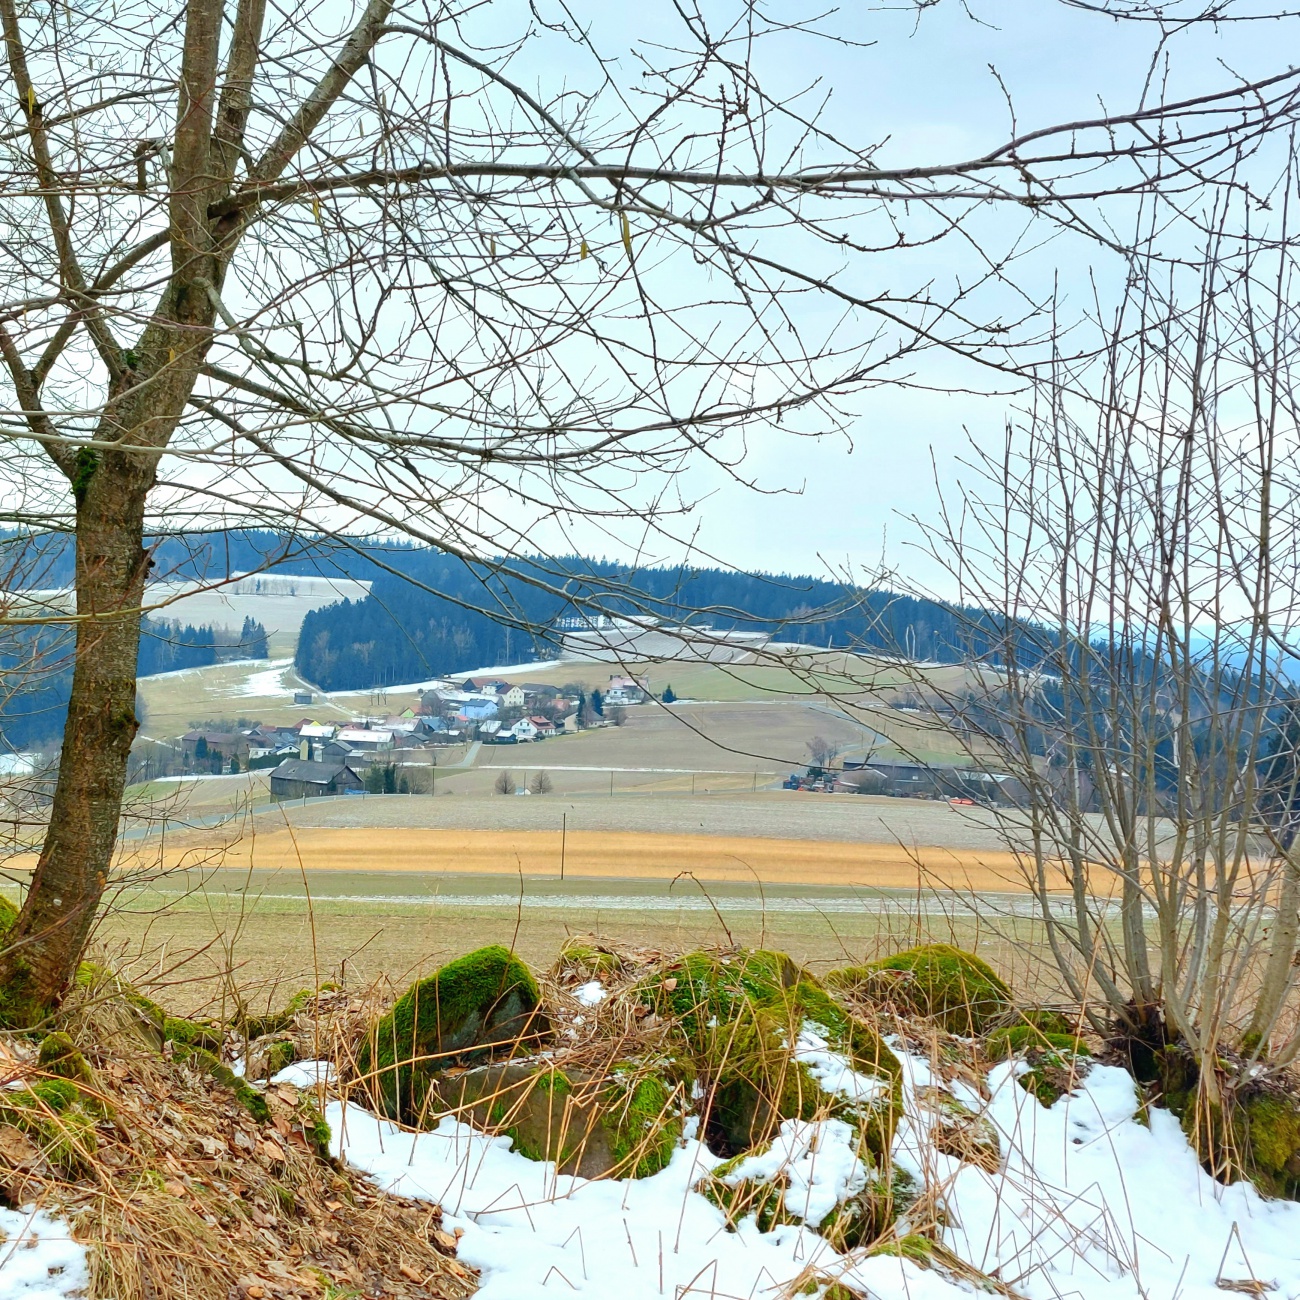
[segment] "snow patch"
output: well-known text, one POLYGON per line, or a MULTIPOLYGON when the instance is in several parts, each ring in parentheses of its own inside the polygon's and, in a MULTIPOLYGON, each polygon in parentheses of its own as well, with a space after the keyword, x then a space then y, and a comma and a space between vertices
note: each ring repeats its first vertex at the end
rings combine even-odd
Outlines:
POLYGON ((865 1188, 868 1172, 858 1155, 857 1128, 841 1120, 809 1121, 796 1119, 784 1121, 777 1137, 765 1152, 744 1157, 722 1180, 731 1187, 745 1181, 768 1182, 781 1181, 784 1186, 784 1209, 816 1227, 840 1204, 865 1188))
POLYGON ((82 1295, 89 1281, 85 1248, 71 1238, 67 1225, 40 1210, 16 1211, 0 1209, 0 1300, 58 1300, 82 1295))
POLYGON ((574 990, 574 996, 583 1006, 593 1007, 600 1004, 609 994, 599 980, 592 980, 574 990))
POLYGON ((795 1043, 794 1059, 805 1064, 809 1072, 825 1091, 858 1104, 870 1104, 890 1093, 891 1086, 888 1080, 855 1071, 845 1056, 830 1049, 825 1028, 806 1020, 795 1043))
POLYGON ((336 1081, 336 1070, 331 1063, 324 1061, 301 1061, 286 1066, 270 1078, 269 1084, 290 1084, 303 1089, 314 1088, 319 1085, 330 1086, 336 1081))

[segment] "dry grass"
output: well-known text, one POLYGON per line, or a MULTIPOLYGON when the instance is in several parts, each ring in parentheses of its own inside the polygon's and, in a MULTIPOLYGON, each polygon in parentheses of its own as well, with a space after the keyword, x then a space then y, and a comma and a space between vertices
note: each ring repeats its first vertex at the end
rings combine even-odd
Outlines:
MULTIPOLYGON (((109 987, 75 998, 61 1018, 90 1061, 104 1115, 96 1127, 94 1149, 76 1170, 50 1163, 30 1141, 0 1143, 0 1182, 13 1200, 32 1200, 70 1220, 75 1236, 90 1246, 91 1297, 118 1300, 188 1297, 194 1300, 311 1300, 325 1296, 389 1296, 406 1300, 459 1300, 475 1290, 474 1273, 454 1259, 455 1239, 442 1231, 439 1207, 382 1194, 360 1174, 324 1161, 313 1145, 316 1098, 284 1084, 266 1091, 269 1120, 259 1121, 185 1049, 164 1055, 133 1008, 109 987)), ((30 1083, 39 1074, 19 1039, 9 1039, 9 1074, 30 1083)))

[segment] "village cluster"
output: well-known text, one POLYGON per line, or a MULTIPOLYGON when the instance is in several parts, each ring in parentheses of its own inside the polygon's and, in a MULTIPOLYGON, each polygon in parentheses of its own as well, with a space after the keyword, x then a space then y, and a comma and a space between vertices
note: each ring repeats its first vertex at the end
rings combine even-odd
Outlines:
MULTIPOLYGON (((179 738, 185 771, 220 774, 270 767, 270 796, 278 800, 372 790, 381 793, 407 792, 418 778, 408 767, 435 767, 439 748, 476 742, 500 746, 532 743, 589 728, 621 724, 625 706, 644 704, 650 697, 646 679, 614 674, 605 688, 588 692, 580 685, 515 684, 496 678, 468 678, 460 682, 436 681, 416 690, 416 703, 395 714, 358 716, 345 723, 323 722, 307 716, 291 724, 222 724, 194 728, 179 738)), ((295 703, 312 705, 314 696, 306 691, 295 693, 295 703)))

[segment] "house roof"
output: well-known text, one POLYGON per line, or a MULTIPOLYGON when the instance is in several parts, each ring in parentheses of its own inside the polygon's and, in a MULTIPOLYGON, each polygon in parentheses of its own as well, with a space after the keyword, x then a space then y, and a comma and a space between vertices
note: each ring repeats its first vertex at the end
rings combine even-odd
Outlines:
POLYGON ((239 732, 200 731, 196 730, 185 733, 181 740, 196 742, 201 739, 210 744, 228 744, 242 739, 239 732))
POLYGON ((313 784, 328 785, 346 771, 351 772, 349 767, 342 763, 329 763, 297 759, 290 759, 282 763, 272 771, 271 776, 313 784))
POLYGON ((312 738, 332 738, 335 733, 335 729, 332 725, 309 723, 300 727, 298 734, 303 737, 312 738))
POLYGON ((392 732, 388 730, 375 730, 364 728, 343 728, 338 732, 337 740, 353 743, 388 744, 392 742, 393 736, 392 732))

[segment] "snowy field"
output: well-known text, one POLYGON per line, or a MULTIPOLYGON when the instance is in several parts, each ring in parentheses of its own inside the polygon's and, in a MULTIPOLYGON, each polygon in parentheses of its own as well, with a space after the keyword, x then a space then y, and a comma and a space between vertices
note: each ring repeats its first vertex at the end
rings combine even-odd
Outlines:
MULTIPOLYGON (((928 1137, 931 1112, 917 1097, 934 1083, 926 1060, 906 1056, 906 1117, 895 1138, 894 1162, 942 1198, 948 1217, 941 1244, 961 1260, 1028 1300, 1210 1300, 1226 1291, 1293 1298, 1300 1290, 1300 1203, 1263 1200, 1248 1183, 1224 1188, 1204 1174, 1173 1116, 1160 1109, 1140 1116, 1134 1082, 1118 1067, 1095 1066, 1076 1092, 1047 1109, 1015 1082, 1021 1066, 1009 1062, 991 1072, 987 1100, 972 1087, 953 1086, 954 1097, 992 1122, 1001 1141, 1002 1167, 996 1174, 936 1152, 928 1137)), ((787 1225, 762 1234, 750 1219, 728 1233, 722 1212, 693 1188, 720 1161, 689 1136, 664 1171, 643 1180, 582 1180, 517 1155, 505 1137, 489 1137, 448 1118, 434 1132, 414 1134, 335 1101, 327 1111, 337 1151, 393 1191, 442 1203, 449 1230, 462 1229, 460 1258, 483 1270, 483 1300, 542 1300, 569 1294, 630 1299, 760 1300, 793 1296, 813 1278, 823 1287, 837 1280, 871 1297, 953 1300, 979 1293, 969 1279, 894 1256, 840 1255, 808 1227, 787 1225)), ((839 1121, 788 1122, 762 1163, 787 1181, 787 1206, 801 1202, 813 1223, 866 1180, 839 1121)))

